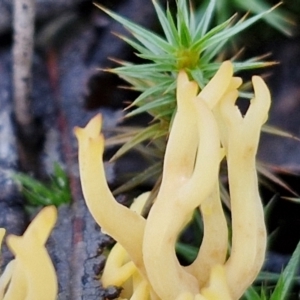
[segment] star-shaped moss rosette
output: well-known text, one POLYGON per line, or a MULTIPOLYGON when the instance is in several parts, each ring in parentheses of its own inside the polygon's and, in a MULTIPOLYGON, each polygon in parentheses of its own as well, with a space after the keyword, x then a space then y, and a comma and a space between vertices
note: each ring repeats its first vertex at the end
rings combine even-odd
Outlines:
MULTIPOLYGON (((196 81, 201 90, 215 74, 223 60, 227 42, 242 31, 272 11, 272 8, 250 18, 236 21, 236 15, 212 28, 211 25, 217 5, 215 0, 210 1, 202 12, 196 11, 184 0, 177 0, 177 13, 175 18, 168 6, 165 12, 156 1, 152 0, 154 7, 164 35, 163 37, 136 24, 120 16, 100 5, 96 4, 101 10, 120 23, 132 34, 133 38, 117 35, 137 51, 136 55, 146 61, 143 65, 120 61, 121 66, 107 71, 118 75, 130 84, 132 89, 142 93, 128 107, 127 118, 138 114, 148 112, 153 118, 153 122, 148 126, 132 132, 116 136, 107 140, 107 144, 119 142, 124 143, 111 160, 117 159, 129 150, 146 141, 151 141, 150 147, 152 152, 160 152, 162 157, 164 153, 164 147, 157 147, 156 141, 161 138, 165 144, 176 109, 176 99, 175 95, 176 79, 179 72, 183 70, 187 73, 190 79, 196 81)), ((161 162, 158 162, 143 173, 138 175, 117 190, 116 193, 124 191, 148 178, 156 178, 161 170, 161 162)), ((235 73, 241 71, 270 66, 275 62, 260 61, 259 56, 245 61, 238 61, 231 57, 235 73)), ((248 98, 252 96, 241 89, 240 95, 248 98)))
MULTIPOLYGON (((128 108, 134 108, 125 116, 130 117, 146 111, 158 121, 170 123, 174 114, 176 107, 175 95, 176 77, 180 70, 185 70, 191 78, 196 81, 201 89, 207 84, 219 68, 221 63, 217 56, 223 53, 226 43, 233 37, 260 19, 272 10, 268 10, 246 20, 241 20, 234 23, 235 16, 211 29, 210 26, 216 6, 216 1, 211 1, 203 14, 199 15, 189 6, 187 1, 181 0, 177 1, 177 17, 173 17, 169 8, 164 12, 157 2, 152 0, 155 9, 165 37, 160 36, 128 20, 97 4, 99 8, 124 26, 134 37, 134 40, 121 35, 117 35, 137 51, 136 55, 150 62, 137 65, 123 61, 119 61, 122 66, 108 71, 117 74, 132 85, 133 89, 142 93, 128 108)), ((259 62, 257 57, 243 62, 233 61, 235 72, 268 66, 271 62, 259 62)), ((159 137, 157 123, 154 123, 153 137, 159 137)), ((162 135, 166 134, 167 126, 162 126, 162 135)), ((150 135, 148 126, 147 133, 147 139, 150 135)))

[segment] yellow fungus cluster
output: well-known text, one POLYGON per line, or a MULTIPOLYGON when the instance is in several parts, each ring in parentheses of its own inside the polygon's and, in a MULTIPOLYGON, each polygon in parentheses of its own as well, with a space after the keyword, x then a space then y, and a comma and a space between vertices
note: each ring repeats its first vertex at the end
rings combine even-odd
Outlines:
MULTIPOLYGON (((57 217, 56 207, 50 206, 43 209, 35 218, 28 227, 23 236, 9 235, 5 241, 15 257, 6 267, 0 279, 0 300, 55 300, 57 296, 57 280, 54 268, 46 249, 45 244, 55 224, 57 217)), ((0 244, 5 234, 5 229, 0 228, 0 244)))
MULTIPOLYGON (((110 191, 106 182, 102 157, 104 149, 104 138, 100 132, 102 122, 100 114, 95 117, 83 128, 75 127, 75 134, 79 143, 79 164, 83 193, 90 212, 103 230, 114 238, 118 243, 110 253, 103 276, 103 286, 116 285, 124 287, 119 299, 144 300, 154 299, 169 300, 238 300, 256 277, 264 260, 266 245, 266 233, 262 205, 259 195, 255 159, 262 125, 267 119, 270 103, 270 96, 268 88, 260 77, 253 76, 254 96, 244 117, 236 105, 238 89, 242 83, 241 78, 233 76, 233 65, 226 60, 211 80, 200 92, 197 83, 189 81, 187 74, 180 71, 177 82, 177 111, 174 118, 165 154, 161 187, 147 220, 140 216, 139 209, 129 209, 117 203, 110 191), (198 255, 193 263, 186 267, 181 266, 175 254, 175 244, 182 230, 191 219, 193 212, 197 208, 201 210, 204 226, 204 236, 198 255), (232 215, 232 238, 230 254, 227 258, 228 231, 219 193, 219 164, 225 155, 227 163, 232 215)), ((142 195, 135 202, 143 202, 147 195, 142 195)))

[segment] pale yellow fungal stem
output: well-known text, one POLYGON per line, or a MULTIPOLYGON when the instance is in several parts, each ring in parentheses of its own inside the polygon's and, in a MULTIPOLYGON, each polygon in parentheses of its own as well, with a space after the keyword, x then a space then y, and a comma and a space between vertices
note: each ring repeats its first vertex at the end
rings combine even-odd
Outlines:
POLYGON ((3 299, 6 300, 24 300, 24 297, 27 293, 28 288, 27 287, 27 280, 25 275, 25 271, 22 265, 19 261, 15 259, 13 271, 8 287, 3 299))
MULTIPOLYGON (((268 113, 270 108, 271 102, 271 98, 269 90, 262 78, 258 76, 254 76, 252 79, 253 84, 255 93, 255 98, 251 100, 251 105, 249 111, 249 115, 247 111, 247 115, 246 122, 249 127, 254 125, 255 122, 259 124, 263 125, 267 121, 268 117, 268 113)), ((257 276, 264 262, 265 258, 267 237, 266 228, 264 217, 264 212, 260 198, 259 192, 257 187, 256 192, 256 196, 258 201, 256 201, 256 213, 257 225, 256 229, 257 235, 257 250, 256 255, 252 269, 252 277, 251 281, 253 282, 257 276)), ((260 133, 257 137, 254 133, 254 139, 257 138, 259 139, 260 133)), ((255 177, 256 181, 257 181, 257 176, 255 177)), ((252 129, 255 130, 255 128, 252 129)))
POLYGON ((257 225, 256 231, 257 233, 257 248, 256 255, 252 269, 252 278, 249 278, 249 281, 253 282, 256 279, 257 275, 261 269, 265 260, 266 249, 267 239, 266 227, 264 219, 264 212, 262 208, 260 207, 260 203, 257 203, 257 209, 256 207, 257 215, 256 213, 257 225))
MULTIPOLYGON (((51 229, 50 224, 51 226, 51 221, 48 226, 48 220, 47 215, 52 215, 52 218, 55 217, 55 212, 53 212, 54 207, 50 207, 45 210, 46 214, 45 215, 44 210, 40 212, 28 227, 24 234, 22 238, 30 240, 33 239, 37 239, 40 245, 44 245, 50 233, 51 229), (36 232, 36 228, 43 228, 43 233, 45 233, 41 235, 36 232)), ((28 293, 28 284, 25 273, 25 269, 20 259, 15 259, 15 265, 10 283, 4 297, 4 300, 24 300, 24 296, 28 293)))
POLYGON ((198 283, 195 277, 185 271, 178 261, 175 252, 175 244, 179 233, 186 222, 186 218, 189 213, 185 211, 183 206, 179 205, 177 199, 172 198, 174 208, 170 207, 166 201, 160 201, 159 195, 156 201, 152 208, 148 217, 145 233, 143 246, 144 260, 149 281, 153 288, 161 299, 169 300, 174 299, 180 294, 185 291, 190 291, 194 294, 198 293, 198 283))
POLYGON ((197 94, 198 86, 196 82, 189 81, 186 73, 182 71, 178 74, 177 85, 177 112, 172 125, 172 132, 169 137, 168 142, 168 154, 165 155, 164 160, 164 171, 163 186, 171 185, 174 186, 183 184, 189 179, 193 171, 198 143, 197 138, 197 124, 195 108, 194 104, 192 100, 197 94), (183 146, 187 150, 183 151, 183 146))
POLYGON ((214 265, 211 271, 209 285, 201 290, 201 294, 205 299, 210 300, 231 300, 233 299, 230 294, 230 291, 227 284, 226 276, 225 272, 224 265, 214 265))
POLYGON ((137 273, 135 274, 134 275, 133 281, 134 291, 132 297, 131 296, 130 300, 138 300, 159 299, 157 298, 150 298, 151 289, 149 284, 145 279, 140 276, 141 275, 137 273))
POLYGON ((42 299, 49 300, 55 300, 57 295, 57 287, 56 276, 54 268, 46 250, 45 247, 41 247, 36 241, 31 240, 30 242, 24 241, 22 237, 12 236, 8 236, 8 243, 10 247, 18 257, 20 260, 21 265, 25 268, 25 274, 28 286, 27 291, 26 297, 21 299, 30 300, 38 300, 42 299), (30 249, 30 251, 24 251, 24 249, 30 249))
MULTIPOLYGON (((199 285, 202 286, 205 284, 209 277, 211 267, 217 264, 223 264, 226 258, 228 243, 228 232, 227 225, 222 206, 220 200, 218 183, 216 184, 213 193, 205 200, 201 206, 204 228, 204 236, 197 258, 188 268, 199 280, 199 285)), ((220 116, 216 100, 211 97, 216 96, 215 87, 209 85, 209 88, 204 88, 197 98, 201 101, 200 95, 203 93, 207 103, 209 103, 210 107, 214 109, 214 115, 220 116), (210 90, 212 94, 208 94, 210 90)), ((220 93, 218 94, 219 100, 231 91, 236 90, 242 83, 241 78, 234 77, 226 81, 228 85, 224 95, 220 93)), ((232 66, 230 62, 226 62, 225 65, 219 74, 228 76, 232 76, 232 66)), ((222 118, 215 117, 219 125, 219 131, 221 132, 221 136, 226 136, 226 127, 222 125, 222 118)), ((214 83, 220 85, 224 83, 223 78, 219 76, 218 81, 214 83)), ((222 152, 221 160, 225 154, 222 152)), ((226 89, 223 85, 223 91, 226 89)))
MULTIPOLYGON (((215 182, 212 178, 216 178, 216 173, 219 169, 220 141, 219 131, 212 110, 227 90, 231 89, 240 84, 240 81, 232 77, 233 73, 233 67, 231 61, 225 61, 222 64, 216 74, 197 96, 194 100, 197 114, 198 142, 200 139, 201 145, 197 149, 197 156, 191 180, 189 182, 183 190, 182 199, 190 199, 188 201, 184 200, 188 206, 189 205, 194 206, 197 201, 197 195, 199 190, 198 186, 200 181, 202 182, 201 189, 201 194, 205 194, 209 195, 208 191, 211 191, 215 182), (184 195, 188 191, 195 191, 195 197, 193 201, 190 196, 184 195), (207 167, 207 159, 212 164, 214 164, 214 167, 207 167), (219 147, 212 146, 218 143, 219 147)), ((178 144, 185 145, 178 140, 178 144)), ((176 101, 180 101, 179 97, 176 101)))
POLYGON ((6 230, 4 228, 0 228, 0 248, 1 248, 4 236, 5 236, 6 230))
POLYGON ((46 207, 35 218, 28 227, 24 235, 20 237, 12 235, 7 237, 7 245, 16 257, 15 264, 14 273, 6 295, 4 297, 5 300, 37 300, 39 299, 52 300, 56 299, 57 291, 57 281, 54 268, 50 258, 44 245, 50 234, 50 233, 54 226, 57 217, 57 213, 55 207, 46 207))
POLYGON ((180 188, 180 199, 186 210, 191 211, 200 205, 211 193, 218 179, 220 160, 220 140, 218 127, 212 112, 207 106, 205 102, 198 99, 194 99, 197 122, 198 136, 197 138, 198 142, 197 155, 192 175, 189 181, 180 188))
POLYGON ((115 239, 125 248, 133 262, 142 273, 146 276, 142 256, 142 242, 145 224, 145 220, 138 214, 130 210, 117 202, 114 198, 106 182, 104 167, 102 158, 104 149, 104 140, 103 136, 100 132, 102 120, 100 115, 96 115, 88 124, 85 128, 76 127, 74 131, 79 143, 79 165, 82 188, 86 203, 92 215, 96 221, 103 229, 107 233, 115 239))
POLYGON ((203 89, 197 97, 197 98, 201 98, 202 100, 206 102, 206 103, 210 109, 213 109, 218 102, 219 100, 224 94, 227 90, 231 82, 233 74, 233 67, 231 62, 230 61, 226 61, 221 64, 221 65, 219 69, 214 76, 203 89))
MULTIPOLYGON (((107 259, 101 280, 104 287, 111 285, 122 287, 122 291, 121 296, 131 300, 137 299, 141 299, 145 300, 149 298, 152 293, 152 300, 158 299, 154 292, 151 288, 147 280, 141 274, 134 264, 130 259, 126 250, 122 247, 120 243, 117 243, 111 250, 107 259)), ((148 192, 142 194, 136 198, 130 207, 130 209, 138 214, 140 214, 148 198, 150 193, 148 192)))
POLYGON ((215 116, 215 118, 218 124, 221 142, 223 147, 227 149, 227 137, 228 135, 227 128, 226 124, 223 119, 220 110, 220 106, 219 104, 223 102, 222 98, 227 97, 229 93, 234 92, 232 91, 238 92, 237 90, 242 84, 242 79, 239 77, 233 77, 226 91, 222 97, 220 98, 218 103, 213 108, 213 112, 215 116))
POLYGON ((57 211, 55 207, 53 206, 47 206, 40 211, 32 221, 27 228, 23 236, 24 239, 29 240, 33 239, 37 241, 37 244, 42 245, 40 246, 45 245, 45 244, 49 237, 57 219, 57 211))
POLYGON ((192 293, 188 292, 184 292, 180 294, 175 300, 194 300, 194 295, 192 293))
POLYGON ((149 282, 143 278, 139 272, 135 272, 133 276, 133 292, 131 297, 130 300, 161 300, 154 291, 151 286, 149 282))
MULTIPOLYGON (((110 252, 106 262, 105 266, 101 280, 104 287, 111 285, 113 285, 121 287, 126 281, 130 280, 134 273, 138 273, 139 272, 134 264, 130 259, 127 252, 124 248, 120 243, 116 243, 110 252)), ((130 207, 130 209, 140 215, 150 193, 148 192, 142 194, 136 198, 130 207)))
MULTIPOLYGON (((180 232, 190 219, 194 209, 210 195, 218 179, 220 147, 217 124, 211 111, 204 102, 192 97, 194 94, 182 91, 177 99, 180 107, 176 113, 165 155, 165 162, 163 171, 162 184, 155 203, 150 211, 147 221, 143 245, 144 261, 149 280, 153 288, 161 299, 172 300, 184 292, 189 292, 194 295, 199 293, 199 287, 197 279, 186 271, 179 263, 174 250, 176 241, 180 232), (190 129, 193 134, 187 141, 196 140, 194 144, 195 149, 191 149, 181 142, 184 136, 190 129), (186 162, 189 155, 197 152, 197 157, 184 164, 183 173, 181 167, 174 169, 171 158, 176 158, 175 164, 179 166, 179 160, 186 162), (184 119, 191 126, 196 123, 196 130, 186 127, 184 132, 175 126, 180 119, 181 126, 187 123, 182 123, 184 119)), ((182 77, 178 77, 178 91, 182 87, 188 87, 188 85, 181 81, 182 77)))
POLYGON ((130 260, 126 251, 118 242, 110 252, 106 262, 105 269, 101 278, 102 283, 104 287, 108 287, 110 285, 114 285, 120 287, 130 278, 137 269, 133 262, 130 260))
POLYGON ((204 227, 204 234, 200 249, 196 259, 188 268, 193 275, 198 279, 199 285, 201 288, 207 283, 213 266, 225 263, 228 246, 228 230, 226 221, 220 198, 219 189, 219 185, 216 183, 213 193, 200 205, 204 227))
POLYGON ((237 96, 237 91, 233 91, 223 98, 220 104, 220 110, 227 128, 227 144, 226 151, 231 201, 232 223, 233 234, 231 255, 226 264, 226 275, 233 299, 239 299, 247 288, 253 281, 257 275, 262 265, 266 246, 266 233, 263 215, 263 209, 259 195, 255 160, 259 139, 262 124, 266 121, 270 103, 270 97, 268 89, 261 78, 253 77, 253 84, 255 92, 255 97, 252 101, 244 119, 235 104, 237 96))
POLYGON ((2 300, 10 282, 15 268, 15 260, 13 260, 9 262, 5 268, 5 269, 0 278, 0 299, 2 300))

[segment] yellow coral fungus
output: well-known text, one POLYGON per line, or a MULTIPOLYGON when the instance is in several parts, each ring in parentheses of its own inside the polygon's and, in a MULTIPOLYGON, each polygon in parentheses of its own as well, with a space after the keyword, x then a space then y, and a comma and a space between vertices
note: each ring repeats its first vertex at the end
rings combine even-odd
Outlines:
POLYGON ((231 200, 232 222, 233 234, 231 255, 226 264, 226 268, 227 280, 231 290, 234 299, 238 299, 249 285, 253 282, 262 265, 264 258, 266 246, 266 233, 263 214, 263 209, 258 190, 258 186, 255 162, 255 158, 258 146, 260 130, 263 123, 267 120, 268 112, 270 105, 270 95, 268 89, 262 79, 257 76, 252 78, 255 94, 255 98, 251 100, 250 106, 245 116, 243 117, 235 104, 237 96, 237 92, 231 93, 220 102, 220 109, 227 132, 226 141, 227 145, 226 152, 231 200))
POLYGON ((84 129, 77 127, 75 129, 75 134, 79 142, 79 151, 80 173, 84 196, 88 207, 96 221, 101 225, 105 232, 111 235, 121 243, 123 247, 127 250, 130 257, 133 261, 141 270, 145 275, 141 245, 144 231, 145 221, 140 215, 130 210, 116 202, 108 187, 105 179, 104 164, 103 166, 102 156, 104 148, 104 138, 99 133, 101 126, 101 116, 97 115, 84 129), (98 202, 100 196, 101 203, 98 202), (136 242, 132 243, 133 239, 136 242))
MULTIPOLYGON (((137 268, 129 258, 127 252, 118 242, 112 249, 108 257, 103 274, 101 279, 104 287, 111 286, 109 285, 121 286, 123 287, 121 295, 123 297, 128 297, 129 294, 131 300, 147 299, 152 292, 155 300, 155 296, 147 280, 142 276, 137 268)), ((140 215, 148 197, 149 193, 142 194, 136 199, 134 201, 130 208, 133 211, 140 215)))
POLYGON ((258 274, 264 259, 266 244, 266 234, 262 207, 258 191, 258 187, 255 160, 261 128, 266 119, 270 105, 270 95, 267 87, 261 78, 253 77, 254 95, 246 115, 242 116, 235 103, 242 80, 233 76, 233 66, 227 60, 208 84, 198 94, 198 85, 194 82, 189 81, 186 73, 180 72, 177 82, 177 109, 172 126, 165 153, 161 186, 154 204, 146 221, 137 213, 118 204, 113 197, 106 183, 102 158, 104 145, 104 139, 100 133, 101 117, 96 115, 85 128, 76 128, 75 133, 79 142, 79 163, 83 192, 88 206, 95 219, 118 243, 108 258, 108 262, 103 277, 105 285, 120 284, 132 280, 132 292, 122 295, 128 299, 151 300, 155 299, 168 300, 235 300, 239 299, 258 274), (191 219, 194 209, 201 209, 204 226, 204 237, 197 257, 191 265, 186 267, 181 266, 175 254, 175 244, 183 228, 191 219), (220 162, 225 155, 227 160, 231 200, 232 220, 232 251, 227 259, 228 230, 219 194, 219 170, 220 162))
MULTIPOLYGON (((45 247, 45 244, 55 224, 57 216, 56 208, 52 206, 43 209, 35 218, 28 227, 23 236, 8 235, 7 240, 7 245, 15 256, 15 259, 8 264, 0 280, 0 299, 9 300, 52 300, 56 299, 57 293, 57 281, 55 271, 53 265, 45 247)), ((2 236, 3 231, 0 232, 2 236)))

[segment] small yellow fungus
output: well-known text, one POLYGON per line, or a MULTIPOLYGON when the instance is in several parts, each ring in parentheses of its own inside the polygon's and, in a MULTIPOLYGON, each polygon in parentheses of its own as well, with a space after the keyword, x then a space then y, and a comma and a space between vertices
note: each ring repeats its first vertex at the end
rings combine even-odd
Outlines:
POLYGON ((83 193, 88 207, 92 215, 98 224, 100 224, 104 231, 115 238, 125 248, 133 262, 145 275, 141 246, 144 232, 145 220, 138 214, 117 203, 112 195, 106 182, 104 167, 102 159, 104 148, 104 137, 99 133, 102 120, 100 115, 96 115, 84 129, 76 127, 74 131, 79 143, 79 166, 83 193))
POLYGON ((258 185, 255 159, 258 146, 261 127, 267 119, 269 109, 271 100, 268 88, 260 77, 255 76, 252 80, 254 88, 255 96, 251 101, 250 106, 245 116, 243 117, 235 104, 237 96, 237 92, 231 92, 219 102, 220 108, 220 112, 223 118, 223 123, 226 127, 226 153, 228 168, 229 185, 231 198, 232 228, 233 233, 231 255, 226 263, 226 276, 232 295, 235 299, 239 299, 245 290, 255 279, 263 263, 266 249, 266 232, 263 213, 263 209, 258 190, 258 185))
MULTIPOLYGON (((50 206, 41 210, 39 214, 35 218, 28 227, 23 236, 19 236, 9 235, 6 241, 8 246, 15 256, 15 259, 8 264, 0 279, 0 299, 7 300, 55 300, 57 296, 57 280, 54 268, 46 249, 45 244, 55 224, 57 217, 56 207, 50 206)), ((1 234, 1 239, 3 236, 3 228, 1 234)))
MULTIPOLYGON (((102 158, 104 147, 104 138, 100 132, 101 115, 94 117, 85 128, 75 128, 75 134, 79 143, 79 165, 83 192, 87 205, 98 224, 118 242, 108 258, 103 277, 104 284, 124 285, 124 292, 119 299, 159 300, 237 300, 255 279, 263 263, 266 246, 266 233, 262 205, 259 196, 255 160, 262 125, 267 119, 270 102, 270 95, 267 87, 261 77, 253 77, 254 96, 244 117, 235 104, 242 81, 240 77, 233 77, 233 67, 230 61, 225 61, 210 82, 199 92, 197 83, 189 81, 186 73, 180 71, 177 82, 177 111, 174 118, 165 153, 161 186, 156 199, 146 220, 139 215, 140 209, 133 211, 117 203, 107 186, 102 158), (200 209, 204 225, 204 237, 197 257, 191 265, 186 267, 181 266, 176 256, 175 245, 182 230, 190 220, 195 209, 200 209), (228 229, 219 194, 219 164, 225 155, 227 161, 232 215, 232 250, 227 258, 228 229)), ((145 194, 135 201, 145 200, 145 194)))
MULTIPOLYGON (((111 250, 107 260, 101 280, 104 287, 107 287, 111 285, 120 286, 124 287, 123 288, 121 293, 121 297, 126 299, 129 294, 131 300, 147 299, 153 291, 151 291, 151 288, 147 280, 142 276, 140 272, 137 268, 129 258, 127 251, 118 243, 111 250)), ((134 201, 130 207, 130 209, 140 215, 148 197, 150 193, 143 193, 136 199, 134 201)))

